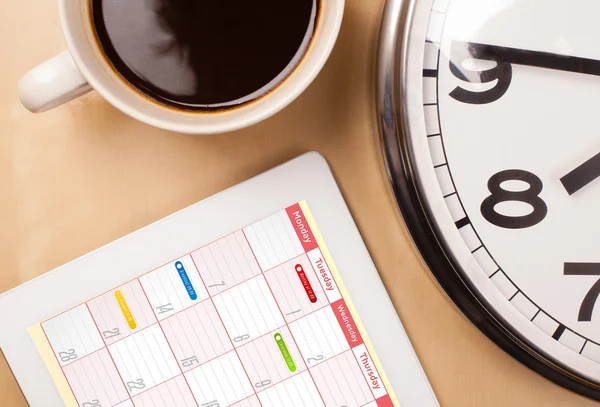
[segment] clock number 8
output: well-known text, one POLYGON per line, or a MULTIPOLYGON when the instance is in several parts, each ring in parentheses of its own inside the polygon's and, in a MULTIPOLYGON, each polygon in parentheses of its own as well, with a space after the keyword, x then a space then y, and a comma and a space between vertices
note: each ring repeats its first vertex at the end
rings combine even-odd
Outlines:
POLYGON ((481 212, 484 218, 489 222, 500 227, 510 229, 521 229, 531 227, 541 222, 547 216, 547 205, 539 196, 543 188, 542 181, 535 175, 529 172, 521 170, 506 170, 493 175, 488 182, 488 190, 492 193, 483 202, 481 206, 481 212), (519 216, 509 216, 498 213, 495 208, 497 204, 510 201, 527 203, 532 206, 533 210, 530 214, 519 216), (521 191, 509 191, 502 188, 502 182, 511 181, 523 181, 529 185, 528 189, 521 191))

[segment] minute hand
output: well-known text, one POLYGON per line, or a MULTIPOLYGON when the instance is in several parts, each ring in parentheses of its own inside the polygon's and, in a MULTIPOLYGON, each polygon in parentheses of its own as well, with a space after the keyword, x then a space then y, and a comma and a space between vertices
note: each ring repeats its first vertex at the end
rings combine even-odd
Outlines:
POLYGON ((585 74, 600 76, 600 61, 597 60, 565 55, 507 47, 477 43, 470 42, 466 44, 472 58, 522 65, 585 74))

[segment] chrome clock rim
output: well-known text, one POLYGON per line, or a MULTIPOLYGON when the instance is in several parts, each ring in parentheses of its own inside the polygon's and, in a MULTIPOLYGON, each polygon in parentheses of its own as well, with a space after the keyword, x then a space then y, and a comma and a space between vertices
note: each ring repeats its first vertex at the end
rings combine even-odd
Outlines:
MULTIPOLYGON (((414 94, 409 95, 410 90, 408 84, 412 83, 415 73, 420 75, 422 67, 411 66, 409 62, 416 59, 423 60, 422 53, 415 44, 424 44, 426 25, 418 14, 417 0, 387 0, 380 33, 377 67, 377 103, 378 121, 387 173, 399 208, 415 244, 432 274, 440 286, 461 312, 489 338, 514 358, 543 376, 564 387, 593 399, 600 400, 600 386, 587 378, 583 372, 568 367, 567 363, 549 355, 548 348, 556 355, 562 351, 542 333, 531 332, 526 336, 515 328, 516 321, 508 322, 507 309, 500 313, 487 301, 481 291, 465 273, 460 271, 465 259, 448 239, 449 231, 441 232, 440 211, 441 193, 436 203, 435 195, 422 181, 427 175, 423 173, 425 167, 415 155, 415 150, 426 147, 417 143, 418 137, 410 137, 417 127, 418 109, 422 110, 422 103, 415 102, 414 94), (539 343, 535 346, 531 340, 533 336, 539 343)), ((422 5, 431 5, 432 0, 418 0, 421 10, 430 8, 422 5)))

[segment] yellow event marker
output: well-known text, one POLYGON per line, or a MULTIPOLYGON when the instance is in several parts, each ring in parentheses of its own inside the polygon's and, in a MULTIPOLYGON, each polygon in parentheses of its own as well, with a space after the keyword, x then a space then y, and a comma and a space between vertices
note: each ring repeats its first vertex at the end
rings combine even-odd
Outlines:
POLYGON ((117 290, 114 294, 124 316, 131 330, 137 329, 137 324, 134 318, 128 305, 126 300, 121 291, 117 290))

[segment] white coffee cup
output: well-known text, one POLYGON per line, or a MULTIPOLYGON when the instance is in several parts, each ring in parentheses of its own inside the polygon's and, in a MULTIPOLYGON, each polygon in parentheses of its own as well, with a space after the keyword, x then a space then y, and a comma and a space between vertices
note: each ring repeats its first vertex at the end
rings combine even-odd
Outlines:
POLYGON ((19 81, 19 93, 21 101, 28 110, 36 113, 49 110, 76 98, 92 90, 96 90, 110 103, 125 113, 141 121, 160 128, 183 133, 202 134, 225 132, 245 127, 266 119, 281 110, 301 94, 315 78, 327 60, 336 41, 342 21, 345 0, 320 0, 320 12, 312 42, 301 61, 288 77, 272 91, 252 102, 234 108, 213 112, 186 112, 161 105, 140 94, 123 81, 110 65, 96 41, 90 17, 90 0, 59 0, 60 17, 68 49, 30 71, 19 81))

